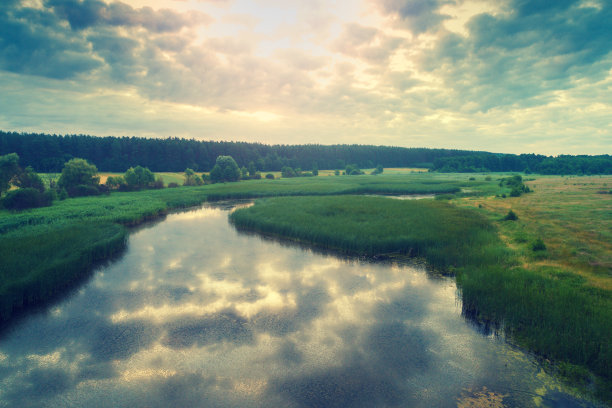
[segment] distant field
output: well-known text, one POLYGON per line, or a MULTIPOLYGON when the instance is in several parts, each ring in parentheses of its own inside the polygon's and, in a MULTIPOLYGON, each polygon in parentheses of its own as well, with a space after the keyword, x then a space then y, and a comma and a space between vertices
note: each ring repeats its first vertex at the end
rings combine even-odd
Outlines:
POLYGON ((564 268, 585 278, 590 285, 612 291, 612 194, 603 194, 612 190, 612 176, 566 177, 548 176, 526 177, 534 180, 525 182, 535 191, 517 198, 471 197, 456 202, 461 205, 480 206, 494 219, 502 218, 511 208, 520 218, 517 222, 499 223, 500 234, 508 246, 515 248, 519 251, 523 263, 535 268, 550 266, 564 268), (527 246, 536 238, 541 238, 547 246, 547 253, 534 256, 527 246))

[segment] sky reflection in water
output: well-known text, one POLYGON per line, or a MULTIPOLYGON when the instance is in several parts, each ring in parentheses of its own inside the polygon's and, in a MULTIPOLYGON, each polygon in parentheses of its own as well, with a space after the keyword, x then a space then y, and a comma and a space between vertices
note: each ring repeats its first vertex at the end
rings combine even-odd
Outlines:
POLYGON ((461 318, 455 285, 451 279, 431 279, 419 268, 345 260, 239 233, 228 225, 226 208, 208 207, 168 216, 167 220, 132 233, 127 253, 119 261, 98 271, 85 286, 44 314, 31 315, 0 340, 0 406, 193 407, 250 407, 281 406, 294 407, 455 406, 477 400, 503 401, 504 406, 554 405, 580 406, 576 400, 558 391, 555 383, 540 371, 531 359, 494 338, 481 336, 461 318))

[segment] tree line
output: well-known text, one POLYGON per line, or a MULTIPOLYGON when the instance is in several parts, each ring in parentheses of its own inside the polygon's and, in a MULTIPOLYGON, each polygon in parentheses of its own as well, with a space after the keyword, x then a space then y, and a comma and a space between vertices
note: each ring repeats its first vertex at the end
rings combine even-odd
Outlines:
POLYGON ((482 152, 475 152, 461 156, 436 158, 433 163, 432 170, 442 172, 517 172, 534 173, 550 175, 581 175, 612 174, 612 156, 606 154, 594 156, 578 155, 579 156, 563 155, 555 157, 531 154, 514 155, 510 154, 498 154, 482 152))
POLYGON ((416 148, 363 145, 268 145, 257 143, 214 141, 203 141, 175 138, 157 139, 130 137, 99 137, 84 135, 59 135, 7 132, 0 131, 0 154, 17 153, 23 164, 31 166, 38 172, 60 172, 65 162, 73 158, 83 158, 96 165, 101 172, 123 172, 130 167, 141 165, 155 172, 180 172, 188 168, 201 172, 212 170, 218 156, 232 156, 241 168, 253 163, 257 171, 281 171, 283 167, 299 168, 304 170, 319 169, 344 169, 353 164, 361 168, 373 168, 379 164, 385 167, 431 167, 437 157, 449 157, 470 153, 457 150, 416 148))
POLYGON ((39 172, 60 172, 67 161, 74 158, 83 158, 96 165, 101 172, 124 172, 131 167, 142 166, 156 172, 181 172, 188 168, 200 172, 212 170, 218 156, 232 156, 240 168, 246 167, 253 171, 280 171, 285 167, 308 170, 323 169, 345 169, 349 164, 360 168, 373 168, 379 164, 386 168, 393 167, 419 167, 442 172, 533 172, 543 174, 612 174, 612 159, 611 155, 589 156, 561 156, 555 157, 532 154, 520 155, 445 149, 410 148, 367 145, 267 145, 259 143, 217 141, 203 141, 175 138, 158 139, 131 137, 99 137, 84 135, 57 135, 0 131, 0 155, 17 152, 23 165, 28 166, 39 172))

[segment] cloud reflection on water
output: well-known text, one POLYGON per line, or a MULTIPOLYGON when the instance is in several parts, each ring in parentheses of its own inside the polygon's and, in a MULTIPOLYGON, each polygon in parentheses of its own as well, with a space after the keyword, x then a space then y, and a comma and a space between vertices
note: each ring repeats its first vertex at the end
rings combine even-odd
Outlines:
MULTIPOLYGON (((31 317, 0 341, 0 406, 104 406, 115 407, 218 406, 253 407, 270 406, 455 406, 462 389, 482 385, 492 390, 534 390, 551 384, 529 360, 497 340, 480 336, 461 319, 453 282, 448 279, 431 280, 421 268, 346 260, 237 233, 227 224, 227 212, 213 207, 169 216, 165 222, 132 233, 128 251, 122 259, 97 273, 87 285, 48 313, 31 317)), ((510 405, 519 406, 533 397, 526 393, 506 398, 510 405)))

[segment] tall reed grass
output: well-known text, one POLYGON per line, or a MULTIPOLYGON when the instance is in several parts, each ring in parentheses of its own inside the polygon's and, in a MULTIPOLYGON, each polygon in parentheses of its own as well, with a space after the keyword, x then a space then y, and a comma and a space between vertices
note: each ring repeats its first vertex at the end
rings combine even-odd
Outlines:
POLYGON ((125 228, 119 225, 110 223, 76 223, 71 222, 51 227, 46 225, 10 233, 2 236, 0 247, 0 258, 2 262, 0 269, 0 320, 6 320, 16 311, 28 305, 35 304, 52 297, 76 280, 95 263, 106 259, 123 250, 126 244, 127 232, 125 228))

